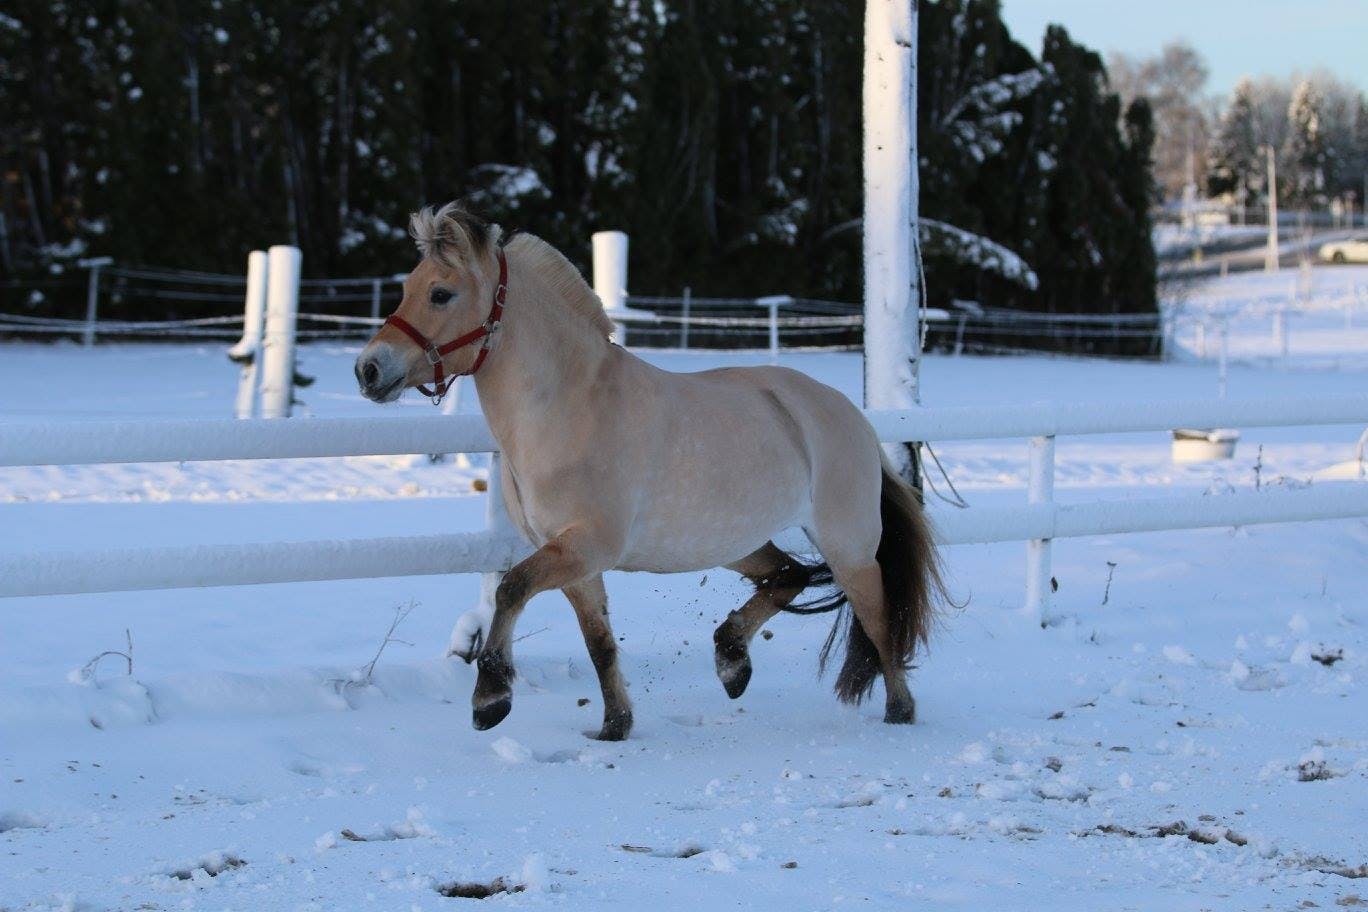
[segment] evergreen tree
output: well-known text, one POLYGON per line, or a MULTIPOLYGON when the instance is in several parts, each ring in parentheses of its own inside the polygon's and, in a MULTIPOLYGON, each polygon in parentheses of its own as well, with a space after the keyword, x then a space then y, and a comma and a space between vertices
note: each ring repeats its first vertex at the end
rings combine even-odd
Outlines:
POLYGON ((1294 205, 1308 207, 1323 204, 1326 184, 1328 157, 1321 122, 1321 96, 1310 81, 1302 81, 1294 92, 1288 111, 1289 133, 1282 157, 1289 176, 1284 185, 1288 201, 1294 205))
POLYGON ((1257 143, 1252 80, 1242 78, 1233 91, 1227 107, 1221 117, 1209 158, 1209 168, 1207 176, 1207 192, 1212 196, 1230 194, 1238 205, 1245 206, 1253 205, 1256 190, 1263 184, 1262 158, 1257 143))
MULTIPOLYGON (((502 224, 537 231, 585 268, 593 230, 619 227, 632 237, 632 289, 638 293, 792 294, 854 302, 860 300, 862 5, 812 0, 528 0, 513 5, 436 0, 312 0, 266 5, 240 0, 175 0, 153 5, 97 0, 12 0, 0 19, 0 271, 6 277, 61 271, 78 256, 110 254, 119 262, 239 273, 248 250, 282 240, 301 246, 307 276, 389 275, 412 263, 406 215, 424 203, 463 198, 502 224)), ((1052 31, 1041 64, 1007 32, 997 0, 927 0, 921 7, 919 122, 929 293, 941 305, 959 297, 997 306, 1053 311, 1152 308, 1146 169, 1153 134, 1122 118, 1097 56, 1052 31)), ((195 313, 189 299, 127 300, 110 311, 120 317, 195 313)), ((74 312, 83 294, 73 280, 68 300, 74 312)))

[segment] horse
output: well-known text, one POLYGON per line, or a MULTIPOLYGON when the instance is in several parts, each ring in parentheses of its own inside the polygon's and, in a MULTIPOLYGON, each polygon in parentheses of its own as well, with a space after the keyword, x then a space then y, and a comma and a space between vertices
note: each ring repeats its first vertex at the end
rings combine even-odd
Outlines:
POLYGON ((778 613, 838 613, 820 657, 820 670, 841 643, 846 651, 834 687, 840 701, 858 704, 884 679, 886 723, 914 723, 916 705, 905 678, 916 648, 927 643, 935 611, 945 596, 938 554, 918 494, 895 473, 865 416, 843 394, 797 371, 770 365, 677 373, 656 368, 610 340, 614 326, 577 269, 554 247, 534 235, 504 231, 453 203, 413 213, 408 226, 421 258, 405 279, 401 303, 356 358, 355 373, 362 395, 377 403, 392 402, 412 386, 439 400, 455 377, 472 374, 484 416, 502 452, 502 490, 509 517, 536 551, 506 572, 496 589, 494 616, 477 657, 471 721, 478 731, 498 725, 512 710, 513 631, 526 602, 538 593, 559 587, 575 613, 602 690, 604 717, 598 739, 626 739, 634 720, 609 619, 604 573, 610 570, 676 573, 727 567, 753 583, 754 594, 720 624, 714 634, 715 670, 730 698, 740 698, 753 674, 748 645, 759 629, 778 613), (821 557, 813 564, 776 546, 774 536, 794 527, 803 529, 821 557), (809 586, 825 593, 803 604, 794 601, 809 586))

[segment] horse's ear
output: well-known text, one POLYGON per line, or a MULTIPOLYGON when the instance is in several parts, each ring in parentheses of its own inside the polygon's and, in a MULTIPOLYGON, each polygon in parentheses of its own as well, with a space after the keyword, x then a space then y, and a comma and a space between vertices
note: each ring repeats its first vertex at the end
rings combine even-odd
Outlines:
POLYGON ((410 215, 409 232, 414 239, 421 255, 456 270, 466 270, 483 254, 488 245, 490 228, 486 222, 463 209, 454 201, 439 207, 428 206, 410 215))

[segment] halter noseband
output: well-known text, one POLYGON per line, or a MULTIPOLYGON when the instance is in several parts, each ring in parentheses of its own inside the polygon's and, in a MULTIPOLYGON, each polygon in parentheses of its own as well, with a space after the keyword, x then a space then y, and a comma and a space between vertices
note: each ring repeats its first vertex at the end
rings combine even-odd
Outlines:
POLYGON ((387 318, 384 325, 391 325, 402 332, 424 351, 433 369, 433 388, 421 384, 416 388, 438 405, 459 376, 474 375, 484 362, 492 345, 494 334, 499 328, 507 291, 508 269, 502 242, 501 242, 497 248, 499 267, 499 279, 493 295, 492 305, 488 316, 482 325, 444 344, 438 346, 396 313, 387 318), (470 369, 447 376, 444 371, 443 360, 446 355, 480 340, 484 340, 470 369))

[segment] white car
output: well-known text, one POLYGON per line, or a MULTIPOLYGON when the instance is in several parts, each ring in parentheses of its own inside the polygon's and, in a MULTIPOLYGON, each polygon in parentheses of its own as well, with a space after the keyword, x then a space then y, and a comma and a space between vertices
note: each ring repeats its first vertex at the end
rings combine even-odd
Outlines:
POLYGON ((1347 263, 1368 263, 1368 234, 1363 234, 1351 238, 1324 244, 1319 250, 1319 256, 1322 261, 1340 264, 1347 263))

